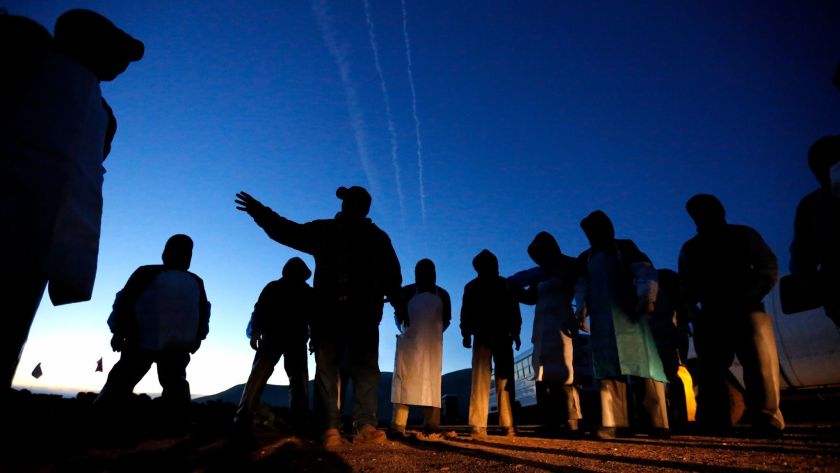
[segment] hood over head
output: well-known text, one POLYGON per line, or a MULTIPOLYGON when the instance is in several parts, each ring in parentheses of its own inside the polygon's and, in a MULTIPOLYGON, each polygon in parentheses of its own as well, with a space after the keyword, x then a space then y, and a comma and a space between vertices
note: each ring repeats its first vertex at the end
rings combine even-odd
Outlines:
POLYGON ((581 221, 580 226, 586 235, 592 249, 601 249, 612 245, 615 239, 615 233, 613 225, 607 214, 600 210, 596 210, 591 213, 581 221))
POLYGON ((429 288, 434 287, 436 283, 436 269, 434 263, 429 259, 422 259, 415 265, 415 282, 418 287, 429 288))
POLYGON ((548 232, 542 231, 537 234, 532 242, 528 247, 527 251, 532 260, 537 264, 541 266, 548 266, 557 263, 562 253, 560 248, 555 238, 548 232))
POLYGON ((286 263, 283 268, 282 273, 283 278, 295 281, 304 282, 308 280, 311 275, 311 271, 303 260, 298 257, 291 257, 286 263))
POLYGON ((809 167, 822 188, 826 189, 830 189, 831 184, 830 179, 830 168, 840 161, 840 136, 825 136, 816 141, 811 147, 808 154, 808 161, 809 167))
POLYGON ((486 249, 483 249, 479 254, 475 256, 472 262, 474 268, 479 276, 498 276, 499 272, 498 259, 493 253, 486 249))

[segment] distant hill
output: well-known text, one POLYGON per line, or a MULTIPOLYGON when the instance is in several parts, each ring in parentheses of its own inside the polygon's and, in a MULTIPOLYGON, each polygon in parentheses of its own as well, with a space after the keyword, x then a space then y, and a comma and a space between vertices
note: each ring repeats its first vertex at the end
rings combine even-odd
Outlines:
MULTIPOLYGON (((450 410, 444 409, 442 422, 462 422, 466 419, 469 401, 471 377, 471 369, 464 369, 444 374, 442 378, 442 396, 454 397, 458 402, 454 405, 447 406, 450 410), (452 411, 456 404, 458 410, 452 411)), ((378 388, 379 399, 377 412, 381 422, 389 422, 392 414, 391 394, 392 372, 382 372, 378 388)), ((288 407, 289 403, 288 385, 267 385, 262 397, 262 402, 266 405, 279 408, 288 407)), ((204 403, 216 401, 238 404, 245 384, 239 384, 219 393, 194 399, 193 402, 204 403)), ((411 411, 410 423, 422 422, 422 412, 417 409, 411 411)), ((313 406, 314 382, 310 379, 308 388, 310 405, 313 406)), ((345 414, 349 415, 351 407, 348 402, 345 406, 345 414)), ((352 383, 347 387, 352 391, 352 383)))

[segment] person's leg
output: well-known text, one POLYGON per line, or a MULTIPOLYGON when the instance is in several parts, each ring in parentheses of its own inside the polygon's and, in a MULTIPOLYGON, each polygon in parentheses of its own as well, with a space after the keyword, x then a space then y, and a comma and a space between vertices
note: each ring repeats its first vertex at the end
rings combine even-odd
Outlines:
POLYGON ((350 349, 350 376, 353 383, 353 407, 354 427, 358 432, 365 425, 376 427, 378 421, 377 416, 378 384, 380 375, 378 361, 379 333, 377 324, 356 328, 348 341, 350 349))
POLYGON ((667 430, 669 426, 667 411, 667 403, 665 395, 665 387, 664 383, 651 379, 644 378, 639 380, 643 385, 643 395, 641 405, 647 416, 650 421, 651 428, 656 432, 667 430))
POLYGON ((491 368, 491 350, 489 346, 483 344, 479 341, 473 342, 472 355, 471 384, 469 410, 469 424, 474 434, 486 434, 489 406, 489 395, 491 368))
POLYGON ((314 384, 315 392, 315 411, 320 430, 340 429, 341 423, 339 408, 339 369, 344 351, 344 340, 339 333, 333 330, 319 330, 317 337, 312 340, 315 353, 316 371, 314 384))
POLYGON ((407 421, 409 413, 409 406, 405 404, 395 403, 393 405, 393 411, 392 424, 391 428, 396 432, 404 434, 407 425, 407 421))
POLYGON ((707 314, 701 314, 694 323, 695 330, 694 339, 699 371, 697 380, 699 388, 697 400, 697 423, 705 429, 718 430, 731 428, 730 402, 727 384, 727 374, 734 359, 734 354, 731 344, 731 339, 737 335, 729 333, 735 328, 732 323, 725 324, 719 320, 734 319, 734 317, 720 317, 716 320, 712 320, 707 314))
POLYGON ((243 426, 250 427, 261 398, 268 379, 274 371, 274 367, 279 360, 282 352, 276 347, 262 347, 256 352, 249 377, 243 390, 239 405, 236 412, 234 422, 243 426))
POLYGON ((570 431, 577 431, 579 427, 579 420, 582 419, 582 411, 580 405, 579 393, 577 388, 573 385, 568 384, 563 386, 563 390, 565 394, 566 410, 567 420, 566 425, 570 431))
POLYGON ((600 379, 600 392, 601 410, 602 418, 601 427, 598 431, 598 436, 602 438, 607 438, 614 437, 619 429, 627 429, 629 425, 627 406, 627 383, 622 379, 600 379))
POLYGON ((780 371, 776 343, 773 331, 772 320, 769 315, 763 312, 753 312, 748 315, 746 327, 738 341, 737 356, 743 367, 743 374, 746 391, 747 406, 752 416, 752 422, 755 427, 782 430, 785 425, 783 417, 779 407, 780 403, 780 371))
POLYGON ((166 351, 159 354, 156 359, 158 376, 162 389, 161 399, 168 418, 173 426, 183 426, 189 421, 189 411, 191 402, 190 387, 186 377, 186 368, 190 361, 190 353, 183 351, 166 351))
POLYGON ((514 375, 513 350, 509 343, 502 343, 494 347, 492 355, 495 369, 496 391, 499 410, 499 424, 508 435, 515 434, 512 410, 512 405, 515 399, 515 386, 514 375))
POLYGON ((440 427, 440 416, 441 410, 439 407, 429 406, 424 406, 424 430, 428 433, 433 433, 439 431, 440 427))
POLYGON ((109 407, 122 404, 129 399, 135 387, 150 369, 154 358, 148 354, 129 349, 122 352, 120 359, 112 368, 108 375, 106 382, 93 404, 100 407, 109 407))
POLYGON ((302 429, 305 424, 309 409, 308 396, 308 365, 307 348, 305 343, 299 343, 286 349, 284 356, 284 367, 289 379, 289 392, 290 398, 289 403, 292 425, 293 429, 298 430, 302 429))
POLYGON ((0 332, 0 350, 2 350, 2 368, 3 384, 0 388, 4 393, 11 388, 16 370, 33 321, 43 295, 47 282, 46 277, 17 273, 13 275, 7 274, 7 280, 0 284, 0 295, 6 307, 2 312, 3 328, 0 332))

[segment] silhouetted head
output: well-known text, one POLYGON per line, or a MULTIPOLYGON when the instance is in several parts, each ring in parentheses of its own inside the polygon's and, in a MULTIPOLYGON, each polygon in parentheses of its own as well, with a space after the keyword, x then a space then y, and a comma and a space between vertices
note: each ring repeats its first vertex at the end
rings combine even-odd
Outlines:
POLYGON ((548 232, 543 231, 538 233, 527 249, 529 255, 535 263, 541 266, 550 266, 557 263, 562 253, 556 239, 548 232))
POLYGON ((418 287, 427 288, 435 287, 436 282, 436 271, 434 263, 429 259, 422 259, 415 265, 415 282, 418 287))
POLYGON ((363 219, 368 214, 371 204, 372 199, 367 190, 359 186, 353 186, 348 188, 344 187, 339 187, 336 192, 336 196, 342 200, 342 214, 346 217, 357 219, 363 219))
POLYGON ((162 256, 164 266, 170 268, 183 270, 185 271, 189 269, 191 262, 193 246, 193 241, 189 236, 182 234, 176 234, 169 238, 165 246, 162 256))
POLYGON ((311 271, 303 260, 298 257, 291 257, 286 263, 283 268, 282 273, 283 278, 294 281, 303 282, 307 281, 311 275, 311 271))
POLYGON ((111 81, 125 70, 131 62, 140 60, 145 52, 143 43, 127 34, 102 15, 86 9, 74 9, 66 12, 57 19, 54 29, 54 34, 57 50, 75 59, 94 73, 102 81, 111 81))
POLYGON ((709 233, 721 228, 726 225, 725 210, 721 202, 715 196, 707 194, 697 194, 689 199, 686 204, 686 210, 695 223, 698 234, 709 233))
POLYGON ((588 240, 592 249, 601 249, 609 247, 613 245, 615 238, 615 233, 613 225, 607 214, 600 210, 596 210, 591 213, 581 221, 580 225, 588 240))
POLYGON ((831 168, 840 161, 840 136, 825 136, 816 141, 811 147, 808 154, 808 163, 811 170, 822 188, 826 189, 830 189, 831 185, 831 168))
POLYGON ((498 260, 494 254, 485 248, 473 259, 472 263, 474 268, 480 277, 497 276, 499 275, 498 260))

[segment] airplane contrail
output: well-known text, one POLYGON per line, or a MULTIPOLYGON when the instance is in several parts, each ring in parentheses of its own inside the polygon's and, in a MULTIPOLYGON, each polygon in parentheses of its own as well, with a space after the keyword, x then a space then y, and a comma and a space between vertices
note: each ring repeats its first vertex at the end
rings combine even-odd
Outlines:
POLYGON ((386 114, 387 126, 389 133, 391 149, 391 158, 394 171, 397 191, 401 213, 405 218, 405 201, 401 181, 400 170, 398 158, 398 144, 396 131, 394 126, 390 100, 386 83, 380 61, 378 45, 376 39, 374 26, 370 12, 370 5, 369 0, 363 0, 365 16, 368 28, 368 36, 370 45, 373 52, 375 66, 380 82, 380 87, 383 98, 386 114))
POLYGON ((374 168, 368 154, 368 148, 363 115, 360 107, 356 88, 351 79, 351 66, 348 56, 347 45, 338 41, 336 33, 326 0, 312 0, 312 7, 326 46, 338 67, 341 80, 345 90, 346 100, 357 150, 362 167, 372 194, 376 197, 381 195, 375 176, 374 168))
POLYGON ((407 61, 407 70, 412 100, 412 109, 415 128, 419 184, 420 203, 422 219, 424 224, 426 219, 425 198, 426 198, 425 191, 423 171, 424 170, 422 154, 422 143, 420 131, 420 124, 417 111, 417 104, 415 86, 413 75, 410 44, 407 27, 407 13, 405 0, 401 0, 403 25, 403 35, 405 44, 407 61))

